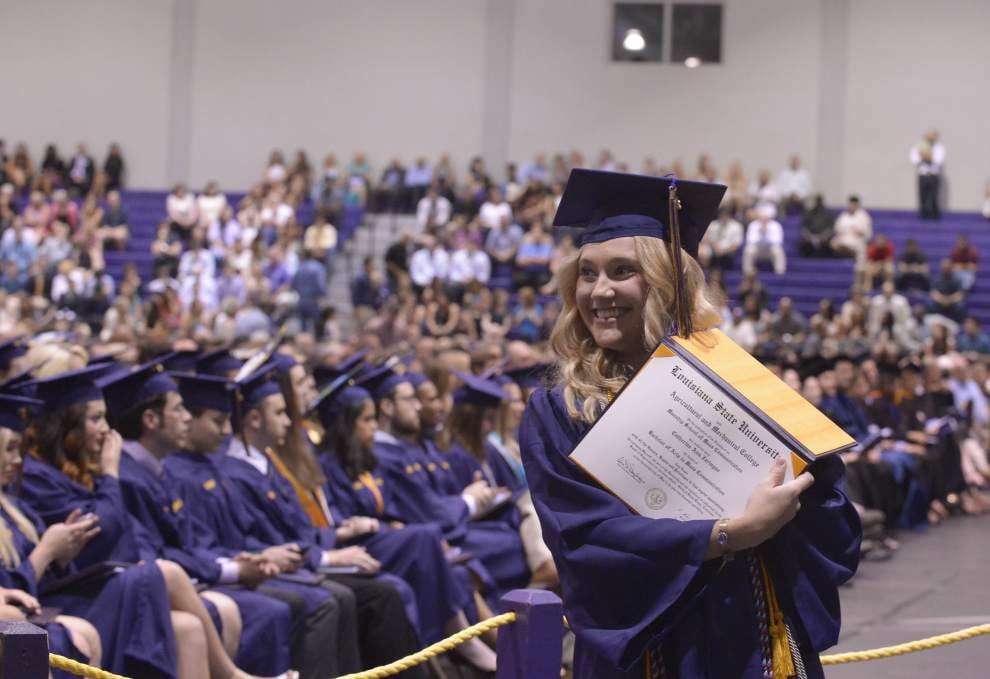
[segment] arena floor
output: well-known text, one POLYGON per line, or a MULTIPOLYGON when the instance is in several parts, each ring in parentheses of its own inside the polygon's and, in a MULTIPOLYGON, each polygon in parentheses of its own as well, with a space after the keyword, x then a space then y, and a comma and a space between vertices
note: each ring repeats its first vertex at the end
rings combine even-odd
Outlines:
MULTIPOLYGON (((864 563, 851 586, 842 589, 843 632, 838 646, 828 652, 858 651, 905 642, 990 622, 990 588, 987 583, 990 560, 989 517, 955 519, 921 535, 904 535, 899 553, 890 562, 864 563)), ((891 659, 828 667, 826 675, 837 679, 886 678, 890 679, 932 677, 959 679, 990 677, 990 635, 891 659)))

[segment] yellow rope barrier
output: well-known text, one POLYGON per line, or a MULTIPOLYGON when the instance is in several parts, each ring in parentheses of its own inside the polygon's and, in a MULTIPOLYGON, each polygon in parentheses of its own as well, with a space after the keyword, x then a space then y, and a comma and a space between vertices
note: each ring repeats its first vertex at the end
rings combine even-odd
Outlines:
POLYGON ((882 659, 933 648, 954 643, 990 633, 990 624, 982 624, 950 633, 934 636, 920 640, 897 645, 864 651, 850 652, 821 656, 822 665, 831 665, 882 659))
POLYGON ((52 668, 63 670, 90 679, 128 679, 127 677, 97 668, 54 653, 49 653, 49 661, 52 668))
POLYGON ((483 621, 457 633, 418 652, 383 666, 362 672, 345 675, 337 679, 380 679, 391 676, 427 661, 436 656, 454 649, 461 644, 484 633, 512 623, 516 620, 516 613, 511 611, 483 621))
MULTIPOLYGON (((342 676, 337 679, 382 679, 399 673, 452 650, 461 644, 484 633, 515 622, 516 612, 508 612, 483 621, 410 655, 386 665, 369 670, 342 676)), ((983 624, 944 634, 902 644, 863 651, 841 653, 821 656, 822 665, 832 665, 877 660, 929 649, 973 638, 990 633, 990 624, 983 624)), ((87 665, 59 655, 49 653, 50 666, 90 679, 129 679, 120 675, 87 665)))

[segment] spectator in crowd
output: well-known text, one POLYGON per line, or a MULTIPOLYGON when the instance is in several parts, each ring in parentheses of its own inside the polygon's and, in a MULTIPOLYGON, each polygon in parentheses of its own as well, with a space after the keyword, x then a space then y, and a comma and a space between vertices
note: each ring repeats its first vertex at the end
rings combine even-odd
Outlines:
POLYGON ((55 189, 64 187, 66 176, 66 166, 64 161, 58 153, 57 148, 53 143, 46 146, 40 169, 40 190, 47 194, 50 193, 55 189))
POLYGON ((881 293, 870 298, 867 319, 867 328, 870 335, 874 336, 880 331, 883 320, 889 314, 892 318, 894 324, 900 326, 908 324, 911 320, 911 310, 907 299, 897 292, 893 282, 886 281, 882 284, 881 293))
POLYGON ((383 170, 377 186, 376 201, 377 210, 381 212, 403 212, 407 209, 408 195, 405 179, 406 170, 397 157, 393 158, 383 170))
POLYGON ((53 192, 52 197, 52 201, 48 215, 48 227, 55 221, 61 221, 67 224, 74 233, 79 225, 79 210, 75 202, 71 201, 67 191, 62 188, 53 192))
POLYGON ((21 271, 16 261, 10 259, 3 261, 2 268, 2 273, 0 273, 0 288, 9 295, 15 295, 27 289, 29 278, 27 271, 21 271))
POLYGON ((479 212, 479 219, 483 228, 494 230, 500 227, 505 227, 513 222, 513 213, 511 205, 505 199, 502 190, 496 186, 492 186, 488 192, 488 200, 481 205, 479 212))
POLYGON ((865 273, 865 267, 866 247, 872 237, 872 219, 868 212, 862 208, 859 196, 851 195, 848 200, 846 209, 841 213, 836 220, 831 246, 836 255, 840 257, 852 257, 855 262, 855 270, 859 279, 859 284, 864 283, 865 273))
POLYGON ((31 184, 35 175, 35 166, 29 155, 26 144, 18 143, 15 147, 12 155, 4 160, 4 181, 12 184, 16 193, 21 196, 27 191, 31 184))
POLYGON ((959 352, 966 354, 973 354, 972 358, 976 359, 982 356, 990 355, 990 337, 981 328, 979 323, 976 318, 969 316, 964 319, 962 330, 956 338, 956 347, 959 352))
POLYGON ((312 254, 316 254, 322 262, 329 264, 338 243, 338 233, 336 227, 328 221, 326 213, 322 210, 317 210, 312 224, 306 228, 303 245, 304 250, 312 254))
POLYGON ((5 266, 9 263, 15 267, 18 275, 27 275, 37 256, 37 248, 35 244, 35 239, 30 236, 26 229, 22 220, 15 218, 12 228, 7 230, 0 241, 2 245, 2 252, 0 252, 0 260, 5 266))
POLYGON ((809 173, 802 165, 800 157, 794 153, 789 159, 787 167, 779 173, 776 183, 781 202, 781 210, 786 214, 803 211, 807 200, 811 192, 811 181, 809 173))
POLYGON ((14 218, 18 216, 18 209, 15 202, 13 185, 9 183, 2 183, 0 186, 0 233, 7 229, 13 222, 14 218))
POLYGON ((547 164, 546 154, 541 152, 534 156, 533 160, 523 165, 519 174, 520 181, 524 184, 536 183, 539 184, 548 184, 550 181, 550 169, 547 164))
POLYGON ((743 250, 743 259, 742 268, 744 273, 751 273, 755 271, 757 262, 764 261, 771 261, 775 274, 783 274, 786 270, 786 257, 783 246, 783 229, 781 224, 771 217, 775 208, 765 205, 757 209, 757 216, 747 227, 746 244, 743 250))
POLYGON ((939 141, 939 135, 936 130, 932 129, 925 133, 921 141, 912 146, 909 156, 910 162, 915 168, 918 179, 919 213, 923 219, 940 219, 939 196, 942 172, 946 154, 944 145, 939 141))
POLYGON ((126 167, 120 147, 118 143, 112 143, 109 148, 103 166, 103 172, 105 176, 105 189, 108 191, 120 191, 124 186, 124 179, 126 171, 126 167))
POLYGON ((69 227, 62 222, 54 222, 51 231, 38 248, 38 258, 44 258, 46 261, 54 264, 70 257, 73 252, 73 244, 70 239, 69 234, 69 227))
POLYGON ((872 289, 877 283, 878 278, 884 282, 894 280, 894 263, 895 249, 893 243, 889 241, 884 234, 878 234, 867 247, 865 266, 865 278, 868 289, 872 289))
POLYGON ((539 289, 548 283, 551 275, 550 266, 554 248, 553 238, 546 232, 542 219, 534 221, 529 232, 525 233, 521 238, 515 260, 514 284, 517 289, 528 287, 539 289))
POLYGON ((718 218, 710 224, 699 247, 699 262, 705 269, 730 270, 734 268, 734 260, 743 243, 743 226, 733 218, 731 211, 727 206, 719 207, 718 218))
POLYGON ((425 335, 436 338, 449 337, 461 324, 461 307, 450 298, 444 286, 440 280, 435 280, 432 286, 433 297, 426 305, 423 330, 425 335))
POLYGON ((833 254, 831 243, 834 233, 834 226, 835 218, 832 213, 824 204, 824 198, 822 194, 816 194, 810 208, 806 210, 802 217, 799 247, 800 254, 804 257, 829 257, 833 254))
POLYGON ((940 264, 940 271, 939 275, 932 284, 930 293, 929 312, 940 315, 956 323, 960 323, 966 312, 965 304, 966 294, 954 272, 951 260, 943 259, 940 264))
POLYGON ((298 149, 295 156, 293 163, 288 173, 287 185, 290 195, 301 198, 309 195, 311 191, 313 176, 313 168, 304 149, 298 149))
POLYGON ((981 213, 985 219, 990 220, 990 182, 988 182, 985 188, 984 196, 984 200, 981 207, 981 213))
POLYGON ((85 144, 79 143, 76 152, 69 160, 67 166, 67 173, 69 186, 77 196, 84 196, 89 193, 94 181, 95 167, 93 159, 89 154, 85 144))
POLYGON ((423 246, 414 252, 409 261, 409 275, 418 292, 432 285, 435 280, 446 281, 450 266, 449 255, 438 238, 431 236, 424 236, 421 240, 423 246))
POLYGON ((780 195, 777 186, 773 181, 770 171, 766 169, 761 169, 758 174, 756 179, 750 184, 748 191, 749 205, 758 212, 762 211, 769 212, 771 218, 776 217, 777 206, 780 202, 780 195))
POLYGON ((263 177, 265 182, 271 185, 280 185, 286 181, 288 173, 282 151, 279 149, 273 149, 270 153, 268 162, 263 177))
POLYGON ((204 190, 196 199, 196 212, 199 225, 205 227, 218 220, 227 206, 227 197, 220 191, 216 181, 209 181, 204 190))
POLYGON ((103 213, 98 235, 105 248, 121 251, 126 249, 129 236, 129 216, 127 210, 123 207, 119 190, 112 189, 107 192, 107 206, 103 213))
POLYGON ((357 275, 351 283, 351 301, 355 310, 362 309, 362 314, 380 310, 384 304, 388 294, 388 290, 385 286, 383 277, 377 267, 373 257, 367 255, 362 262, 362 272, 357 275))
POLYGON ((153 266, 156 271, 163 267, 167 267, 170 271, 177 272, 179 259, 182 253, 182 243, 172 229, 170 223, 164 219, 157 228, 156 237, 151 246, 151 253, 153 257, 153 266))
POLYGON ((405 175, 405 185, 408 192, 410 204, 418 206, 419 202, 425 195, 428 188, 433 184, 433 172, 425 156, 420 156, 408 170, 405 175))
POLYGON ((510 215, 502 214, 498 223, 489 231, 485 244, 485 249, 491 258, 496 270, 511 270, 524 233, 518 224, 512 223, 510 215))
POLYGON ((489 256, 480 248, 475 240, 468 238, 462 240, 461 245, 451 254, 448 275, 448 279, 454 299, 459 301, 465 288, 469 286, 472 282, 476 282, 484 286, 488 284, 491 273, 491 262, 489 256))
POLYGON ((178 240, 184 243, 188 241, 192 231, 198 222, 198 216, 195 197, 188 191, 185 185, 180 183, 176 185, 166 199, 166 211, 169 221, 171 230, 178 240))
POLYGON ((532 343, 537 342, 540 337, 544 312, 542 305, 538 302, 535 291, 530 287, 523 287, 518 294, 518 303, 512 311, 511 328, 508 337, 532 343))
POLYGON ((50 215, 51 209, 45 200, 45 196, 43 192, 39 190, 35 190, 31 192, 28 204, 24 208, 21 214, 21 218, 25 226, 30 229, 36 234, 42 234, 48 227, 50 223, 50 215))
POLYGON ((783 296, 779 301, 777 311, 773 313, 770 319, 768 328, 774 338, 782 340, 785 344, 792 345, 800 343, 807 328, 808 321, 803 314, 795 309, 791 297, 783 296))
POLYGON ((291 285, 292 289, 298 296, 297 312, 304 332, 317 333, 321 318, 321 303, 327 292, 327 281, 326 270, 323 264, 325 254, 324 250, 306 250, 304 258, 294 276, 291 285))
POLYGON ((979 259, 979 252, 971 245, 967 236, 963 234, 958 237, 955 245, 951 251, 949 258, 951 262, 953 274, 964 291, 968 292, 975 283, 979 259))
POLYGON ((917 290, 928 291, 930 284, 930 271, 929 258, 920 248, 915 239, 906 239, 905 247, 897 263, 896 283, 898 290, 903 291, 917 290))
POLYGON ((421 230, 441 229, 447 225, 451 217, 451 203, 446 197, 440 194, 436 185, 432 185, 417 203, 416 212, 417 224, 421 230))

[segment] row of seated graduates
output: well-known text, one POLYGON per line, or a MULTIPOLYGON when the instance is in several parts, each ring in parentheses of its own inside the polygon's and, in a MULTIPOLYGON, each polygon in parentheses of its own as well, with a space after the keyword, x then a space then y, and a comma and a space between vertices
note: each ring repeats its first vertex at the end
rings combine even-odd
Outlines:
MULTIPOLYGON (((386 429, 402 416, 396 404, 410 400, 404 389, 428 397, 437 388, 421 374, 362 366, 364 387, 341 389, 314 400, 315 384, 304 367, 282 353, 237 383, 224 379, 241 369, 241 362, 221 350, 202 357, 183 351, 132 369, 109 360, 34 381, 29 373, 9 379, 0 389, 12 413, 9 430, 26 453, 17 507, 37 528, 24 539, 20 569, 45 528, 84 516, 100 527, 73 558, 22 584, 27 591, 46 592, 45 581, 76 581, 41 597, 43 603, 91 620, 102 644, 104 666, 132 676, 182 676, 184 646, 179 635, 175 589, 202 593, 183 604, 220 631, 222 651, 207 642, 211 674, 222 676, 233 664, 215 658, 225 652, 247 671, 271 675, 293 665, 305 676, 326 676, 388 662, 488 614, 497 594, 548 572, 547 556, 536 527, 536 548, 524 544, 536 521, 521 502, 487 516, 496 486, 520 490, 520 474, 490 447, 470 453, 460 446, 442 454, 426 435, 416 445, 400 446, 381 431, 363 443, 333 433, 357 431, 345 421, 378 406, 386 429), (314 407, 306 419, 298 404, 311 400, 314 407), (142 597, 126 597, 137 586, 149 593, 142 597), (321 437, 299 435, 319 429, 321 437)), ((498 383, 466 377, 458 407, 489 420, 506 392, 498 383)), ((494 668, 494 654, 479 642, 463 648, 467 662, 483 669, 494 668)), ((335 371, 323 370, 323 382, 335 371)))

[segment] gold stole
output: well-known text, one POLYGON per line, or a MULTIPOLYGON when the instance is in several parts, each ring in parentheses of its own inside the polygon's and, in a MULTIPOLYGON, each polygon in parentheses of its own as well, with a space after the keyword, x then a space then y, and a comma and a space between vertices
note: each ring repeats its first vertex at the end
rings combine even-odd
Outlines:
POLYGON ((379 516, 383 516, 385 507, 384 499, 371 472, 365 471, 358 476, 359 481, 364 485, 374 497, 379 516))
POLYGON ((313 526, 319 528, 329 528, 330 524, 327 513, 322 509, 328 506, 323 489, 319 487, 314 491, 307 489, 289 469, 280 458, 269 449, 265 449, 266 454, 278 472, 288 480, 293 488, 313 526))

